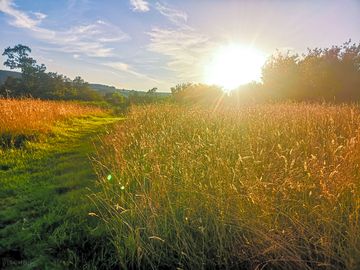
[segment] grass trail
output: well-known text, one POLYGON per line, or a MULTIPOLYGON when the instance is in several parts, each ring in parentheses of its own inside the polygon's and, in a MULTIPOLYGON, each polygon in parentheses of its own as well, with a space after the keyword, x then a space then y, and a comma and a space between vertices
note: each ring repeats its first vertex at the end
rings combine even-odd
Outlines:
POLYGON ((54 269, 79 268, 94 269, 111 268, 111 263, 117 263, 110 258, 114 257, 112 245, 108 243, 104 228, 101 227, 97 218, 88 215, 88 213, 94 211, 94 207, 86 195, 90 193, 89 188, 94 188, 96 179, 89 158, 93 151, 93 145, 97 138, 106 131, 106 127, 121 119, 112 117, 88 117, 80 119, 72 119, 57 125, 54 129, 53 135, 44 141, 28 143, 26 150, 0 150, 0 268, 11 269, 54 269))

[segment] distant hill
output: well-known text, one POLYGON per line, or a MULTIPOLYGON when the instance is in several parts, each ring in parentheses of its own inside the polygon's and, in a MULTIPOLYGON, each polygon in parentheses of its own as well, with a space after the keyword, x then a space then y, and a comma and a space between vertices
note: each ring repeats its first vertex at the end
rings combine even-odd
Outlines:
POLYGON ((19 77, 21 77, 21 73, 19 72, 10 71, 4 70, 0 70, 0 85, 1 85, 6 81, 7 77, 21 78, 19 77))
MULTIPOLYGON (((125 96, 127 96, 132 92, 133 92, 136 90, 120 89, 113 87, 115 86, 111 86, 100 84, 91 83, 89 84, 92 89, 97 91, 102 94, 112 93, 116 92, 120 93, 125 96)), ((144 94, 146 93, 141 91, 137 91, 136 92, 144 93, 144 94)))
MULTIPOLYGON (((127 96, 132 93, 137 93, 141 95, 147 93, 144 91, 140 91, 125 89, 120 89, 113 87, 115 86, 102 85, 104 84, 89 83, 90 87, 94 90, 104 95, 108 93, 112 93, 116 92, 120 93, 125 96, 127 96)), ((0 70, 0 85, 1 85, 6 81, 7 77, 11 77, 20 78, 22 73, 18 72, 4 70, 0 70)), ((170 93, 159 92, 155 93, 160 96, 166 96, 170 94, 170 93)))
MULTIPOLYGON (((103 94, 112 93, 116 92, 126 96, 130 95, 131 93, 135 93, 135 92, 141 95, 145 95, 146 93, 145 91, 141 91, 125 89, 120 89, 113 87, 115 86, 110 86, 101 84, 97 84, 91 83, 90 86, 93 89, 103 94)), ((161 92, 157 92, 156 95, 162 96, 166 96, 171 94, 169 93, 161 92)))

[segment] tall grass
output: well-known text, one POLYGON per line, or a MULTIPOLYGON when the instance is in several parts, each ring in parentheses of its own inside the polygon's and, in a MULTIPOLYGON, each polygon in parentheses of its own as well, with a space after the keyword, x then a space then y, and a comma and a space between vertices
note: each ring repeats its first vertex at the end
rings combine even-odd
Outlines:
POLYGON ((55 122, 68 118, 89 115, 97 115, 105 113, 101 109, 69 102, 51 101, 45 101, 33 99, 0 99, 0 144, 7 144, 13 140, 23 140, 24 138, 34 136, 39 134, 46 133, 50 131, 55 122))
POLYGON ((360 111, 358 107, 347 105, 341 106, 305 104, 274 104, 222 109, 216 111, 170 105, 160 105, 134 108, 126 120, 104 139, 95 162, 103 191, 94 196, 101 215, 112 234, 123 268, 169 268, 201 269, 207 268, 281 269, 360 269, 360 111))

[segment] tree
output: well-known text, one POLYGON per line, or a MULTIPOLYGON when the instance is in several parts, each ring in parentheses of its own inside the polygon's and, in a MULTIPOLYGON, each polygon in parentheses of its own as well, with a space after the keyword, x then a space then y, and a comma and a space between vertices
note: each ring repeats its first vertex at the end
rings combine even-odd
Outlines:
POLYGON ((22 78, 21 82, 16 84, 19 87, 12 92, 17 93, 17 95, 27 95, 29 94, 35 97, 40 97, 41 93, 39 93, 41 83, 44 78, 46 69, 45 64, 37 65, 35 60, 28 55, 31 53, 31 49, 27 46, 19 44, 11 48, 9 47, 5 49, 2 55, 8 58, 6 60, 3 64, 11 69, 20 69, 22 74, 22 78))
POLYGON ((192 85, 192 83, 180 83, 182 84, 177 84, 175 87, 171 87, 171 91, 172 95, 176 95, 179 94, 186 89, 192 85))
POLYGON ((172 96, 174 101, 182 103, 193 104, 212 106, 222 101, 224 97, 224 92, 220 87, 213 85, 200 84, 184 83, 183 84, 179 84, 171 88, 172 96))
POLYGON ((29 53, 31 53, 31 49, 27 46, 19 44, 11 48, 9 47, 5 49, 2 55, 7 57, 7 59, 3 64, 11 69, 21 69, 21 72, 24 73, 28 71, 30 69, 35 67, 36 62, 33 58, 29 57, 29 53))
POLYGON ((21 89, 22 85, 21 84, 21 80, 20 80, 17 78, 12 77, 8 76, 3 85, 1 85, 0 90, 0 97, 7 97, 5 98, 16 96, 20 94, 18 93, 21 89))
POLYGON ((27 46, 19 44, 11 48, 9 47, 5 49, 2 55, 8 58, 3 64, 11 69, 20 69, 22 74, 21 79, 8 79, 0 90, 0 95, 13 97, 30 96, 37 98, 50 99, 77 100, 96 101, 103 100, 100 94, 90 88, 89 84, 84 81, 81 77, 76 77, 73 81, 63 75, 55 73, 46 73, 46 66, 42 64, 37 66, 36 60, 29 56, 31 49, 27 46))
POLYGON ((3 64, 11 69, 21 69, 22 74, 25 75, 29 75, 37 73, 43 73, 46 71, 46 67, 44 64, 38 65, 36 64, 36 60, 29 56, 29 53, 31 53, 31 49, 27 46, 20 44, 19 44, 11 48, 9 47, 5 49, 2 55, 6 57, 7 57, 7 59, 3 64))
POLYGON ((247 84, 242 85, 233 90, 229 93, 228 100, 231 104, 242 105, 240 104, 258 103, 265 102, 269 100, 270 99, 269 92, 270 91, 265 91, 265 90, 262 83, 256 82, 254 81, 247 84))
POLYGON ((80 76, 77 76, 72 82, 72 87, 75 89, 76 93, 76 99, 78 99, 86 101, 98 101, 102 100, 102 99, 101 95, 92 89, 90 87, 88 83, 83 80, 80 76))
POLYGON ((320 48, 308 49, 307 53, 301 55, 295 54, 279 54, 270 58, 263 68, 262 75, 264 89, 272 96, 278 99, 309 100, 321 100, 342 102, 347 101, 360 101, 360 44, 352 43, 350 39, 349 41, 340 46, 333 46, 329 48, 320 48))
POLYGON ((274 55, 269 58, 265 64, 262 69, 262 79, 263 83, 266 87, 267 91, 276 99, 289 98, 294 98, 299 92, 299 87, 298 76, 299 72, 298 61, 299 55, 292 53, 289 51, 285 52, 285 53, 277 51, 274 55))
POLYGON ((147 93, 148 94, 155 94, 158 89, 157 87, 153 87, 153 88, 148 90, 147 93))

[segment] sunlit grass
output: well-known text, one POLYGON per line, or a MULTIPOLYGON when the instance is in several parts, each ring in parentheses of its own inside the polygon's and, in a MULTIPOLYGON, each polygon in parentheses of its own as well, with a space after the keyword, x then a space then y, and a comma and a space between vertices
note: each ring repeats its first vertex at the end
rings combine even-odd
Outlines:
POLYGON ((103 115, 104 111, 96 107, 86 106, 70 102, 50 101, 45 101, 33 99, 0 99, 0 144, 16 143, 17 140, 21 141, 28 137, 30 137, 50 132, 55 122, 73 117, 78 117, 90 115, 103 115))
POLYGON ((117 262, 114 249, 108 239, 105 227, 95 218, 88 215, 95 207, 87 196, 90 192, 89 188, 96 190, 95 183, 96 177, 94 173, 88 156, 93 154, 93 146, 97 141, 97 137, 102 135, 117 121, 122 118, 107 116, 97 116, 74 118, 56 123, 55 127, 51 129, 51 136, 44 135, 44 139, 29 142, 25 148, 15 149, 0 149, 0 269, 115 269, 117 262))
POLYGON ((348 105, 344 106, 299 104, 261 105, 223 109, 216 111, 169 105, 162 105, 133 108, 126 121, 120 124, 103 142, 95 162, 103 191, 95 197, 101 215, 112 234, 123 267, 175 267, 191 269, 211 268, 282 269, 357 269, 360 264, 360 164, 360 113, 358 107, 348 105))

